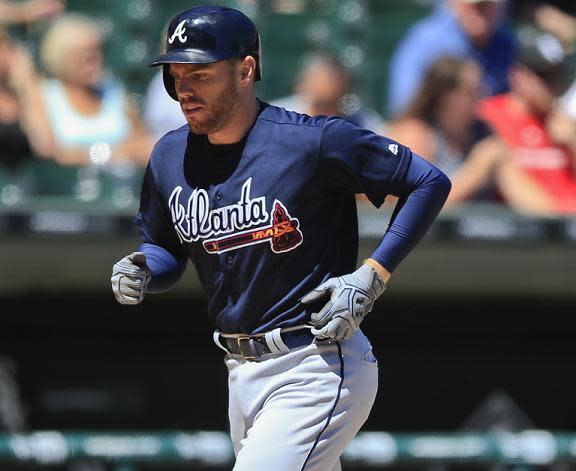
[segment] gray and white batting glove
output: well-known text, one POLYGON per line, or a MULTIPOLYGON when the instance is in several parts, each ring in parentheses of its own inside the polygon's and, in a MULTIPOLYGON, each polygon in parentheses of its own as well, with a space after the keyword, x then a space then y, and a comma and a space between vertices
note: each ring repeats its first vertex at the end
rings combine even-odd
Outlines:
POLYGON ((314 327, 311 331, 318 340, 339 340, 349 338, 359 327, 365 316, 372 310, 374 302, 386 289, 386 285, 373 268, 368 265, 363 265, 353 273, 339 277, 331 278, 303 297, 300 302, 309 303, 317 301, 329 295, 330 299, 319 312, 311 315, 311 323, 314 327))
POLYGON ((151 278, 151 273, 146 264, 145 254, 141 252, 134 252, 114 264, 111 279, 113 293, 117 301, 122 304, 133 305, 140 303, 144 299, 145 292, 151 278))

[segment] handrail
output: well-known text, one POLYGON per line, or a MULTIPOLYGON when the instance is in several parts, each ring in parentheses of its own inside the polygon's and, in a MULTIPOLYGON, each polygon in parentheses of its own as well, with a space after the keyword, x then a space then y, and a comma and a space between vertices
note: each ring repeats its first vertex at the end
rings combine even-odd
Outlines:
MULTIPOLYGON (((194 463, 207 467, 219 468, 233 463, 233 450, 227 433, 220 431, 117 431, 105 432, 77 431, 34 431, 29 433, 9 434, 0 434, 0 463, 52 465, 62 464, 78 459, 89 459, 125 466, 121 469, 132 469, 130 465, 141 464, 152 465, 184 463, 194 463)), ((557 462, 576 463, 576 432, 559 432, 544 430, 526 430, 518 432, 471 433, 467 432, 419 433, 360 432, 345 451, 342 457, 343 464, 353 464, 359 467, 372 467, 399 463, 406 464, 431 463, 465 463, 479 465, 487 465, 496 463, 540 466, 557 462)))

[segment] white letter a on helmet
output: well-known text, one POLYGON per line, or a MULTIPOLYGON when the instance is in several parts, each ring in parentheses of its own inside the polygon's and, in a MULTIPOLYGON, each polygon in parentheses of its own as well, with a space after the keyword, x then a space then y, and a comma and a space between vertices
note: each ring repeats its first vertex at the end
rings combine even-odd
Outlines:
POLYGON ((181 43, 185 43, 187 40, 187 36, 184 36, 185 32, 186 32, 185 25, 187 21, 188 20, 184 20, 179 23, 177 27, 174 31, 172 35, 168 40, 168 43, 171 44, 173 43, 176 37, 178 37, 178 38, 181 43))

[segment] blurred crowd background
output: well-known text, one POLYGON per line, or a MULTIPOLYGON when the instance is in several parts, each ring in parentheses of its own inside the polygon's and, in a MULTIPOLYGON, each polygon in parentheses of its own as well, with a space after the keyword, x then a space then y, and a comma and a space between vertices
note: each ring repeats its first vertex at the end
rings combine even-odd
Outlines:
MULTIPOLYGON (((309 114, 340 115, 374 131, 396 139, 439 166, 453 178, 454 189, 446 208, 477 202, 504 206, 520 213, 539 215, 576 214, 576 182, 575 171, 576 127, 575 6, 569 1, 370 0, 238 0, 225 3, 245 11, 260 27, 263 45, 264 80, 258 86, 258 95, 266 101, 309 114)), ((84 201, 106 200, 119 207, 134 204, 140 178, 154 142, 164 133, 185 123, 177 104, 164 93, 161 76, 146 65, 163 48, 163 32, 170 17, 196 3, 190 1, 118 0, 32 0, 0 2, 0 200, 3 205, 18 204, 24 198, 61 195, 84 201)))
MULTIPOLYGON (((128 308, 114 303, 108 283, 112 262, 134 249, 137 239, 133 224, 143 172, 155 142, 168 131, 186 123, 177 104, 165 93, 160 73, 147 65, 162 49, 167 21, 177 13, 196 4, 218 3, 241 9, 259 25, 263 49, 263 80, 256 85, 260 99, 304 113, 337 115, 403 143, 444 170, 454 182, 449 201, 429 236, 401 268, 386 297, 365 323, 380 361, 381 389, 366 430, 419 431, 523 430, 530 428, 576 430, 575 286, 576 196, 576 1, 570 0, 204 0, 0 0, 0 431, 67 430, 226 429, 226 380, 220 352, 214 345, 199 286, 191 268, 174 293, 148 299, 141 305, 128 308)), ((385 229, 384 219, 358 194, 362 254, 368 254, 385 229)), ((108 470, 102 463, 77 463, 73 470, 108 470)), ((561 462, 553 470, 574 469, 561 462)))

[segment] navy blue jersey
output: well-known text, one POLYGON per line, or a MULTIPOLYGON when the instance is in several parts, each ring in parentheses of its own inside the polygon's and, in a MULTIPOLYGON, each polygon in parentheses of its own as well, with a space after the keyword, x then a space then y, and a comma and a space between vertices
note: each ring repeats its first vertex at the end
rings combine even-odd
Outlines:
POLYGON ((161 247, 183 267, 185 260, 192 260, 207 298, 209 316, 216 328, 227 333, 260 333, 279 327, 287 327, 306 323, 315 307, 301 304, 299 299, 328 278, 354 272, 357 263, 358 231, 355 193, 365 193, 374 205, 380 206, 388 194, 402 195, 407 172, 413 158, 410 149, 396 142, 335 117, 311 117, 261 103, 261 110, 254 124, 242 141, 232 145, 211 145, 205 135, 191 134, 186 126, 165 135, 156 145, 147 169, 137 219, 145 254, 152 247, 161 247))

